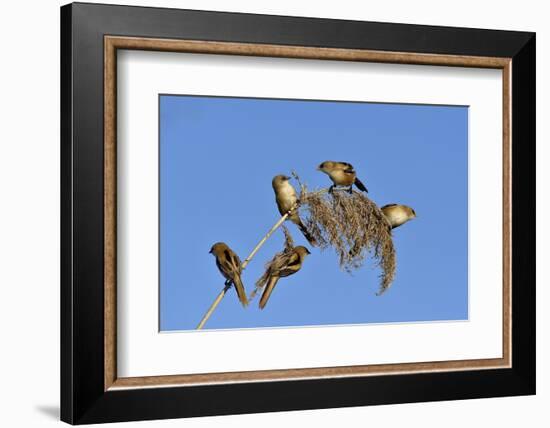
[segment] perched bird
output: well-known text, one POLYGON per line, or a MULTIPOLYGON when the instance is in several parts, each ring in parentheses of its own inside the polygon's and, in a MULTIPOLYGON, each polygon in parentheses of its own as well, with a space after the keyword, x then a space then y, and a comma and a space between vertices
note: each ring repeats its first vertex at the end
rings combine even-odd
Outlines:
POLYGON ((381 210, 391 226, 392 229, 396 228, 402 225, 410 220, 414 219, 416 216, 415 210, 408 206, 399 204, 389 204, 382 207, 381 206, 381 210))
POLYGON ((226 279, 226 286, 233 283, 239 299, 242 305, 244 306, 248 305, 248 301, 246 295, 244 286, 241 279, 241 275, 242 269, 241 262, 237 254, 232 250, 223 242, 218 242, 213 245, 209 252, 215 256, 216 260, 216 264, 219 270, 226 279))
POLYGON ((305 257, 311 253, 305 246, 296 246, 292 250, 276 254, 272 261, 268 265, 267 269, 261 278, 256 283, 257 289, 265 287, 260 300, 259 305, 260 309, 264 308, 275 286, 280 278, 289 276, 296 273, 301 269, 305 257))
POLYGON ((353 184, 355 184, 359 190, 369 193, 364 184, 357 178, 354 168, 351 164, 345 162, 329 161, 325 161, 319 165, 317 169, 325 173, 329 176, 333 183, 329 190, 331 194, 335 186, 349 186, 348 190, 351 195, 353 184))
POLYGON ((302 222, 299 216, 296 208, 299 202, 296 191, 289 181, 290 177, 283 175, 276 175, 271 182, 275 193, 276 201, 280 214, 283 215, 292 210, 288 217, 288 219, 298 226, 301 232, 311 245, 313 246, 317 245, 315 238, 310 234, 302 222))

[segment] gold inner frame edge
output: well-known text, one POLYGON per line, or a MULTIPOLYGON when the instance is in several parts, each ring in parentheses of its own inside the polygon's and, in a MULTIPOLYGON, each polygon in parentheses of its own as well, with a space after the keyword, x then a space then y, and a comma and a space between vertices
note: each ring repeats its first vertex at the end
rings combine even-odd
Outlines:
POLYGON ((414 373, 507 368, 511 366, 511 209, 511 79, 511 58, 396 52, 331 48, 187 40, 110 36, 104 36, 104 390, 152 387, 187 386, 210 384, 297 380, 306 379, 352 377, 414 373), (503 358, 409 363, 347 366, 196 374, 117 378, 116 355, 117 328, 116 319, 116 188, 116 89, 117 85, 116 54, 118 49, 139 50, 288 58, 426 65, 486 68, 502 69, 503 87, 503 293, 503 358))

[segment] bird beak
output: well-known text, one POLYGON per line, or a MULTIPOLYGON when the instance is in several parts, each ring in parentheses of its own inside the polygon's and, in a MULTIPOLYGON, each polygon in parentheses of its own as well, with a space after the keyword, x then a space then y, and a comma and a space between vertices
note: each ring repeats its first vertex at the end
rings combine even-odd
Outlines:
POLYGON ((306 252, 307 254, 311 254, 311 253, 306 247, 306 252))
POLYGON ((319 166, 317 166, 316 170, 319 171, 321 170, 321 167, 319 166))
POLYGON ((209 249, 211 250, 207 253, 212 254, 212 249, 209 249))
POLYGON ((289 176, 284 176, 285 180, 288 180, 286 181, 290 180, 290 177, 289 176))

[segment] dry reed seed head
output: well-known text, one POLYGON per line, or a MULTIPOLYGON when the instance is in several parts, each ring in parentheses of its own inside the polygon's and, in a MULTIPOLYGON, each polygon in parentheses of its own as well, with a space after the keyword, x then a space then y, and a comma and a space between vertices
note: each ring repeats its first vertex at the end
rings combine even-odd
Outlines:
POLYGON ((287 227, 284 225, 282 225, 281 228, 283 231, 285 238, 285 247, 283 251, 284 252, 291 251, 294 247, 294 242, 292 236, 289 231, 287 227))
POLYGON ((291 173, 291 177, 295 179, 300 187, 302 187, 302 183, 299 176, 295 170, 292 170, 291 173))
MULTIPOLYGON (((299 176, 294 169, 291 173, 291 176, 295 179, 298 184, 299 188, 299 194, 302 195, 307 193, 308 192, 306 184, 301 181, 299 176)), ((299 203, 301 203, 300 199, 299 198, 299 203)))
POLYGON ((363 194, 355 191, 351 194, 336 189, 331 195, 325 189, 309 193, 303 185, 300 200, 301 217, 305 220, 306 227, 318 242, 321 249, 332 247, 338 255, 340 267, 349 272, 362 266, 367 256, 372 255, 381 269, 379 294, 383 293, 391 284, 395 276, 396 258, 391 232, 386 219, 379 207, 363 194))

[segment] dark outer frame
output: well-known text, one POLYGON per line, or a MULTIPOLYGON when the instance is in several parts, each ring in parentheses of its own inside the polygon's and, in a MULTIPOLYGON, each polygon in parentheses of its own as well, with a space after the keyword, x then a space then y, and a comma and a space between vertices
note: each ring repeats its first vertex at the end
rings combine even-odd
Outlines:
POLYGON ((321 408, 535 394, 535 37, 533 33, 258 15, 75 3, 61 8, 61 420, 75 424, 321 408), (500 57, 512 60, 512 368, 355 377, 118 390, 104 390, 104 146, 103 61, 105 35, 355 49, 433 54, 500 57))
POLYGON ((104 178, 105 199, 104 222, 104 274, 105 389, 192 385, 340 377, 411 373, 437 371, 507 368, 511 367, 511 295, 511 213, 510 122, 511 112, 510 108, 511 62, 509 58, 409 53, 366 50, 226 42, 198 41, 194 40, 127 37, 106 35, 104 39, 105 54, 104 61, 104 178), (318 367, 232 372, 219 372, 192 374, 174 374, 161 376, 119 377, 117 371, 117 280, 116 276, 117 254, 116 230, 117 224, 117 170, 117 52, 121 49, 126 50, 169 51, 169 52, 257 56, 361 62, 403 63, 408 64, 491 68, 500 70, 502 79, 502 172, 503 189, 502 224, 503 228, 502 341, 502 358, 497 358, 382 364, 318 367))

